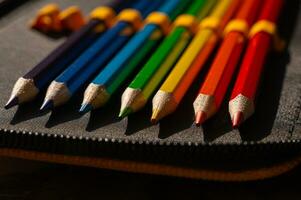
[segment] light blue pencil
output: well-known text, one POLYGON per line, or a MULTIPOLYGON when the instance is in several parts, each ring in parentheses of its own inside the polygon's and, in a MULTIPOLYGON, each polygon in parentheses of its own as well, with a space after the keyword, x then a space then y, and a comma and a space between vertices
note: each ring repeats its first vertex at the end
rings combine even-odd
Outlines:
MULTIPOLYGON (((77 31, 72 34, 60 45, 51 52, 24 75, 18 79, 12 91, 11 96, 5 107, 7 109, 19 104, 31 101, 44 89, 49 85, 54 78, 58 76, 61 72, 67 68, 70 63, 71 63, 87 48, 106 30, 109 28, 104 21, 96 16, 93 16, 81 29, 77 31), (99 28, 96 28, 100 26, 104 28, 100 30, 99 28)), ((132 5, 133 5, 133 1, 129 0, 114 0, 105 7, 109 7, 118 14, 123 8, 127 8, 132 5)), ((100 7, 95 9, 98 10, 100 7)))
MULTIPOLYGON (((134 31, 125 31, 129 29, 132 30, 131 25, 127 22, 120 21, 112 28, 105 33, 98 39, 79 57, 62 73, 51 83, 47 91, 41 110, 46 110, 63 104, 67 102, 78 89, 82 86, 100 70, 109 60, 129 39, 132 35, 134 31)), ((141 12, 141 15, 143 18, 158 7, 160 3, 160 0, 153 1, 151 0, 139 0, 137 4, 135 4, 133 8, 141 12)))
MULTIPOLYGON (((83 102, 79 112, 87 112, 92 109, 95 109, 103 105, 107 102, 110 97, 134 70, 138 67, 142 60, 144 60, 159 43, 164 35, 159 25, 151 23, 149 23, 130 40, 127 44, 107 65, 98 75, 87 88, 85 92, 83 102)), ((174 0, 170 1, 167 1, 162 5, 158 11, 159 13, 163 13, 168 16, 170 20, 173 20, 176 16, 180 14, 191 1, 174 0)))

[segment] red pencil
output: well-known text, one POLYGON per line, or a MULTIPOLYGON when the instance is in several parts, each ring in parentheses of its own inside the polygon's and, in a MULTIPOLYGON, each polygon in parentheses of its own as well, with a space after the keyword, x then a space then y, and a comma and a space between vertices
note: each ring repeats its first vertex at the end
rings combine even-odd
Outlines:
MULTIPOLYGON (((237 127, 245 120, 253 114, 254 110, 254 101, 257 91, 266 58, 272 45, 273 39, 273 35, 269 33, 264 30, 259 30, 253 35, 252 35, 247 48, 234 88, 232 92, 231 97, 229 104, 229 110, 233 126, 233 127, 237 127)), ((266 0, 258 21, 253 28, 260 23, 264 23, 269 22, 276 23, 281 11, 283 4, 283 0, 266 0)))
POLYGON ((245 0, 240 10, 233 21, 228 24, 225 30, 227 32, 210 69, 208 73, 196 99, 193 104, 196 117, 196 124, 199 125, 216 113, 220 106, 222 102, 235 70, 247 40, 247 36, 248 28, 253 24, 257 17, 261 8, 262 0, 245 0))

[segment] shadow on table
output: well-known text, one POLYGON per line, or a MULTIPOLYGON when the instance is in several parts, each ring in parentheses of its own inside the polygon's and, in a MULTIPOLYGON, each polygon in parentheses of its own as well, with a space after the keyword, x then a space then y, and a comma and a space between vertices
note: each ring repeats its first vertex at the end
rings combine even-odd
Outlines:
POLYGON ((161 139, 167 138, 178 132, 191 128, 194 123, 195 116, 193 107, 193 103, 197 95, 199 89, 208 71, 215 54, 216 49, 215 49, 202 68, 199 74, 192 83, 186 94, 184 96, 178 107, 175 112, 161 120, 160 122, 160 126, 159 137, 161 139))
POLYGON ((128 135, 132 135, 140 131, 153 125, 150 121, 151 114, 152 108, 151 102, 147 102, 149 103, 141 110, 127 117, 128 124, 127 127, 125 134, 128 135))
POLYGON ((42 104, 45 94, 45 92, 42 92, 42 93, 38 95, 37 99, 31 102, 26 103, 18 106, 17 110, 12 119, 10 122, 10 124, 14 125, 19 123, 33 119, 44 115, 45 113, 40 112, 40 107, 42 104))
POLYGON ((61 106, 59 106, 55 108, 51 111, 51 114, 46 124, 45 125, 46 128, 50 128, 69 121, 72 121, 81 117, 82 115, 83 114, 79 113, 79 110, 82 100, 83 91, 82 90, 75 95, 77 96, 72 97, 67 103, 61 106))
POLYGON ((120 106, 120 99, 119 95, 112 97, 108 103, 103 107, 92 111, 90 114, 90 116, 89 121, 85 130, 90 132, 98 129, 109 124, 115 123, 119 121, 118 114, 120 106))

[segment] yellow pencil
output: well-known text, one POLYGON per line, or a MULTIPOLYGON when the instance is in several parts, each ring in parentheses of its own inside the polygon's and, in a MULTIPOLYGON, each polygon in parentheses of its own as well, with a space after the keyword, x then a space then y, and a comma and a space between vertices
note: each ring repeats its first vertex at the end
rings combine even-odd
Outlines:
POLYGON ((241 0, 220 0, 211 13, 209 17, 205 18, 200 24, 200 28, 189 46, 177 63, 153 99, 153 113, 151 119, 153 123, 174 112, 193 80, 200 70, 208 57, 215 47, 220 36, 220 32, 231 18, 240 4, 241 0))

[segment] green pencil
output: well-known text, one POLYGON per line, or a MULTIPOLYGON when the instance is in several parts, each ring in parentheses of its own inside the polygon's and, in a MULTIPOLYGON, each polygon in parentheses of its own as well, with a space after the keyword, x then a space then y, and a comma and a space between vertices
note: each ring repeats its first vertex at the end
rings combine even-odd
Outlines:
POLYGON ((87 112, 105 105, 105 104, 114 93, 134 71, 142 66, 142 61, 148 57, 160 43, 164 36, 168 33, 169 21, 173 20, 189 6, 194 0, 174 0, 170 1, 165 1, 158 11, 151 14, 147 17, 145 26, 137 33, 131 39, 113 58, 95 78, 89 85, 85 91, 82 105, 79 112, 87 112), (158 23, 151 20, 159 17, 162 21, 158 23))
MULTIPOLYGON (((181 26, 176 26, 173 30, 165 39, 155 52, 143 67, 141 71, 137 75, 124 92, 122 96, 121 104, 121 108, 120 112, 119 117, 124 117, 128 115, 133 112, 137 111, 143 107, 167 74, 173 66, 179 57, 185 49, 189 43, 193 36, 193 32, 191 32, 188 28, 181 26)), ((192 4, 184 14, 196 17, 199 20, 205 17, 209 12, 216 2, 217 1, 205 0, 197 0, 192 4)))

